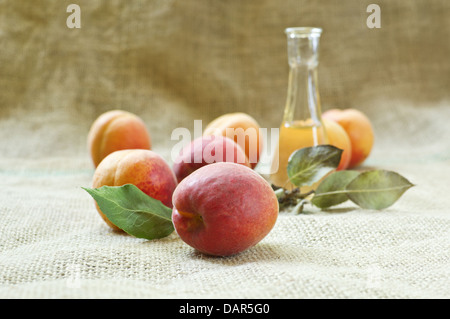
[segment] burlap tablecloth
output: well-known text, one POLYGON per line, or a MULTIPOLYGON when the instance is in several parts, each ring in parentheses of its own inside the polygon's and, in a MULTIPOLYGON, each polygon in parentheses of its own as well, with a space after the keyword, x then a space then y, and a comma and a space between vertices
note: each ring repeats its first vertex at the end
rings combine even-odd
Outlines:
POLYGON ((448 123, 450 119, 450 2, 445 0, 377 1, 381 9, 381 29, 369 29, 366 24, 368 1, 353 0, 339 1, 206 1, 201 0, 129 1, 26 1, 2 0, 0 8, 0 298, 450 298, 450 129, 448 123), (319 81, 323 110, 335 107, 360 109, 372 119, 376 135, 375 146, 364 166, 394 170, 416 184, 391 207, 382 211, 363 210, 349 202, 325 212, 309 207, 307 213, 298 216, 282 211, 272 232, 254 248, 230 258, 213 258, 197 253, 174 234, 161 240, 147 241, 111 231, 96 213, 92 198, 80 187, 90 186, 93 170, 86 146, 87 133, 92 122, 100 113, 117 108, 131 111, 144 119, 152 136, 154 149, 170 161, 170 150, 176 142, 170 139, 172 130, 178 127, 192 129, 195 118, 207 122, 226 112, 243 111, 255 117, 264 128, 277 127, 281 120, 286 94, 288 71, 284 28, 293 26, 318 26, 323 28, 320 52, 319 81), (67 6, 73 2, 81 7, 81 29, 66 28, 67 6))

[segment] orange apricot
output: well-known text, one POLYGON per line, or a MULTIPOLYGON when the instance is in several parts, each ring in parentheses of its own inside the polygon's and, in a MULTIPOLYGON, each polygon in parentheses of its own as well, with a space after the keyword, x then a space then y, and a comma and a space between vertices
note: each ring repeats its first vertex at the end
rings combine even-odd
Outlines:
POLYGON ((151 149, 151 139, 144 122, 136 115, 126 111, 118 110, 113 110, 102 114, 93 122, 88 135, 88 146, 94 166, 97 167, 106 156, 115 151, 127 149, 151 149))
POLYGON ((329 119, 323 118, 324 127, 327 133, 328 140, 328 144, 332 145, 338 148, 343 150, 340 163, 336 170, 345 170, 348 166, 350 162, 352 153, 352 148, 349 136, 343 128, 337 123, 329 119))
POLYGON ((374 132, 370 119, 363 113, 356 109, 332 109, 325 111, 322 115, 322 117, 337 122, 347 133, 350 139, 352 152, 350 162, 347 168, 353 168, 363 163, 369 155, 372 149, 374 142, 374 132))
MULTIPOLYGON (((177 181, 175 175, 170 167, 164 159, 158 154, 151 150, 131 149, 129 150, 121 150, 113 152, 104 158, 97 167, 94 173, 92 185, 93 188, 98 188, 102 186, 121 186, 127 184, 133 184, 150 197, 159 200, 165 205, 172 208, 172 195, 177 185, 177 181)), ((119 228, 112 223, 102 212, 96 203, 96 208, 105 222, 113 229, 118 230, 119 228)))

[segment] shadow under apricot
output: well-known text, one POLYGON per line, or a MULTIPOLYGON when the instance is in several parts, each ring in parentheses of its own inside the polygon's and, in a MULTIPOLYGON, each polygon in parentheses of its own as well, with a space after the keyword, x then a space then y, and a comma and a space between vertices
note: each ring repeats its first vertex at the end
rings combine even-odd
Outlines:
POLYGON ((256 245, 240 253, 229 256, 214 256, 203 253, 193 248, 186 254, 188 258, 200 260, 216 264, 233 266, 246 264, 258 261, 281 261, 293 253, 291 247, 284 245, 273 243, 260 242, 256 245))

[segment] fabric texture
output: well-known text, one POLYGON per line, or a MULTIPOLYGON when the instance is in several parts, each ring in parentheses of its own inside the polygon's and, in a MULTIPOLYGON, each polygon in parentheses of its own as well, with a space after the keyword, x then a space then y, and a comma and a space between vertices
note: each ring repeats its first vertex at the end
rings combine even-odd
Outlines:
POLYGON ((375 1, 381 8, 381 29, 369 29, 366 24, 368 5, 374 1, 346 0, 305 1, 301 0, 278 1, 134 0, 23 1, 3 0, 0 4, 0 270, 0 298, 450 298, 450 153, 450 41, 450 2, 445 0, 375 1), (323 111, 335 107, 360 109, 371 119, 375 132, 375 145, 362 169, 381 168, 398 172, 414 184, 393 206, 381 211, 362 209, 348 202, 323 212, 309 205, 301 216, 282 210, 273 231, 256 246, 238 255, 226 258, 207 257, 188 246, 174 233, 165 239, 149 241, 111 231, 95 210, 93 199, 80 187, 89 187, 94 170, 85 144, 91 123, 103 112, 121 108, 139 115, 145 122, 152 137, 153 149, 170 162, 171 148, 178 142, 171 139, 171 132, 178 127, 194 128, 194 120, 202 119, 204 125, 223 113, 242 111, 250 114, 265 128, 279 127, 286 97, 288 73, 285 27, 315 26, 324 28, 320 46, 319 87, 323 111), (66 6, 74 2, 81 7, 81 29, 68 29, 66 6))

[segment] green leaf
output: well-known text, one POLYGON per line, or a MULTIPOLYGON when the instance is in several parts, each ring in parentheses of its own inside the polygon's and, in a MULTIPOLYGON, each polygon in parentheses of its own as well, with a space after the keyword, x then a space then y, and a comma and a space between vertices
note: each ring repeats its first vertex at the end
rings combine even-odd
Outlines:
POLYGON ((330 145, 320 145, 299 149, 292 153, 288 160, 287 171, 290 182, 298 187, 311 185, 319 180, 330 172, 338 167, 341 157, 343 151, 340 149, 330 145))
POLYGON ((101 210, 111 222, 129 234, 138 238, 153 239, 162 238, 171 234, 174 230, 173 224, 171 218, 172 210, 161 202, 147 195, 134 185, 130 184, 120 186, 104 186, 95 189, 91 188, 84 188, 96 201, 101 210))
POLYGON ((334 172, 329 175, 320 183, 315 192, 315 194, 311 202, 311 203, 320 208, 325 208, 343 203, 349 199, 346 193, 345 188, 354 178, 360 174, 360 172, 351 170, 343 170, 334 172))
POLYGON ((372 170, 360 174, 347 185, 345 189, 348 197, 356 204, 363 208, 380 210, 389 207, 399 199, 405 191, 414 185, 405 178, 397 173, 384 170, 372 170))

